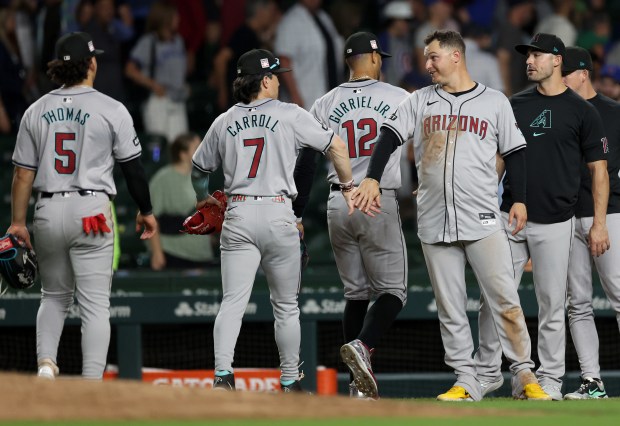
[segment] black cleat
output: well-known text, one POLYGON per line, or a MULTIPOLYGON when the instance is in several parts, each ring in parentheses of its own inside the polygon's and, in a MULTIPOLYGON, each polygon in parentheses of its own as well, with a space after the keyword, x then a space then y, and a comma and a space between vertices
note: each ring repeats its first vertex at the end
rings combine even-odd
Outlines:
POLYGON ((236 391, 235 384, 234 373, 230 373, 225 375, 219 376, 215 375, 213 383, 213 389, 217 390, 236 391))

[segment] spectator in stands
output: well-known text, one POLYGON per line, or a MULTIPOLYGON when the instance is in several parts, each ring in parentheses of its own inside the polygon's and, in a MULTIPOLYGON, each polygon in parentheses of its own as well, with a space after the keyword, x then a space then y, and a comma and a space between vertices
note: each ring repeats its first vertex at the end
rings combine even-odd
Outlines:
POLYGON ((205 33, 207 24, 204 6, 202 1, 173 0, 179 14, 179 33, 184 40, 187 56, 187 76, 192 75, 196 69, 196 54, 203 45, 205 38, 205 33))
POLYGON ((382 62, 382 72, 383 80, 388 83, 393 85, 402 87, 405 76, 412 71, 413 65, 412 51, 410 43, 411 31, 410 22, 413 17, 411 5, 409 1, 399 1, 401 0, 388 3, 383 10, 383 17, 385 21, 385 30, 379 34, 379 43, 381 47, 392 55, 392 59, 382 62))
POLYGON ((589 51, 592 56, 594 61, 605 61, 605 63, 614 63, 620 66, 620 42, 615 45, 609 46, 612 34, 612 26, 608 14, 604 12, 594 13, 584 30, 580 32, 577 41, 577 45, 589 51), (610 51, 606 55, 607 48, 610 51))
POLYGON ((601 68, 598 81, 596 85, 597 87, 597 91, 617 101, 620 101, 620 68, 619 66, 607 64, 601 68))
POLYGON ((280 59, 282 67, 289 68, 294 71, 281 74, 281 81, 288 95, 282 94, 281 100, 293 102, 304 108, 309 109, 316 99, 338 85, 344 76, 342 54, 344 43, 343 39, 337 31, 330 16, 321 9, 322 0, 299 0, 284 15, 277 29, 274 49, 275 53, 280 59))
POLYGON ((25 96, 27 72, 23 65, 17 40, 16 33, 16 29, 15 10, 10 7, 0 9, 0 92, 1 100, 4 105, 6 114, 11 124, 11 128, 15 130, 18 128, 23 114, 28 107, 28 103, 25 96))
POLYGON ((212 239, 208 236, 181 234, 179 230, 185 218, 195 211, 196 197, 191 183, 192 157, 201 141, 198 135, 193 133, 186 133, 178 136, 170 146, 171 164, 164 167, 157 171, 150 182, 151 199, 153 207, 153 211, 157 216, 161 232, 149 241, 151 252, 151 269, 156 270, 186 268, 204 268, 213 258, 212 239))
POLYGON ((509 6, 507 20, 499 29, 497 48, 497 56, 499 61, 500 69, 505 88, 504 91, 507 97, 522 90, 528 85, 526 70, 522 55, 515 51, 514 46, 520 44, 525 44, 529 43, 530 37, 523 29, 532 21, 534 12, 534 6, 531 0, 508 0, 509 6))
POLYGON ((126 75, 135 83, 148 89, 151 93, 143 106, 143 122, 146 132, 165 136, 170 143, 180 134, 188 131, 188 120, 185 102, 189 95, 189 89, 186 83, 187 57, 182 38, 178 33, 179 16, 176 7, 167 1, 160 0, 152 4, 147 20, 146 33, 138 41, 131 52, 129 60, 125 68, 126 75))
POLYGON ((424 40, 427 35, 437 30, 448 30, 459 31, 459 25, 452 17, 453 9, 452 2, 448 0, 423 0, 427 7, 428 15, 428 20, 419 27, 415 35, 414 42, 415 54, 418 73, 427 73, 425 64, 426 60, 424 53, 424 49, 425 45, 424 40))
POLYGON ((489 29, 478 26, 474 24, 470 24, 463 32, 466 49, 467 67, 473 80, 484 85, 500 91, 504 91, 504 84, 500 72, 499 63, 496 57, 487 51, 492 43, 492 35, 489 29))
POLYGON ((246 19, 243 25, 233 33, 229 41, 228 45, 222 46, 214 60, 213 82, 218 92, 218 106, 221 111, 225 111, 234 104, 229 92, 233 82, 237 75, 236 64, 239 57, 244 53, 250 50, 269 47, 264 45, 265 34, 269 33, 273 24, 272 16, 277 15, 277 5, 275 0, 245 0, 245 11, 246 19))
POLYGON ((122 17, 117 19, 114 0, 95 0, 93 17, 84 27, 84 31, 91 34, 94 44, 105 52, 98 61, 98 77, 93 88, 121 102, 125 101, 125 91, 123 79, 122 44, 134 37, 133 20, 129 10, 129 15, 119 15, 122 17))
POLYGON ((3 102, 1 92, 0 93, 0 134, 5 134, 10 133, 11 129, 11 123, 10 121, 3 102))
POLYGON ((539 22, 535 29, 534 33, 544 33, 553 34, 560 38, 564 42, 565 46, 574 46, 577 39, 577 30, 570 19, 575 7, 575 0, 552 0, 553 9, 553 13, 539 22))

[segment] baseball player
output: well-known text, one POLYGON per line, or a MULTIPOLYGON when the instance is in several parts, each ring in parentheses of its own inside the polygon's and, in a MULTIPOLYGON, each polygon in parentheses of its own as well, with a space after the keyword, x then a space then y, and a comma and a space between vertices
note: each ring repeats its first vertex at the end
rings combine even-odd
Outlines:
POLYGON ((350 195, 353 188, 351 168, 345 144, 333 131, 296 105, 278 101, 279 85, 278 74, 288 71, 270 51, 260 49, 247 52, 240 57, 237 64, 237 77, 233 85, 233 96, 239 102, 215 120, 193 157, 194 170, 192 179, 198 200, 197 208, 215 201, 208 196, 208 175, 222 166, 225 179, 224 188, 229 200, 221 235, 221 260, 223 297, 214 327, 215 377, 214 388, 234 389, 233 359, 235 346, 258 267, 261 266, 267 277, 275 319, 275 337, 281 360, 281 386, 283 391, 301 391, 299 368, 300 334, 298 296, 300 281, 299 234, 291 205, 297 193, 293 178, 293 172, 298 152, 302 147, 309 147, 330 155, 339 178, 341 190, 353 213, 350 195))
MULTIPOLYGON (((510 100, 518 125, 528 142, 527 155, 527 180, 528 225, 520 234, 510 233, 509 208, 520 195, 521 188, 515 191, 514 183, 504 180, 503 200, 501 207, 504 226, 508 232, 515 275, 514 288, 518 287, 526 263, 531 256, 535 289, 539 307, 538 324, 538 353, 540 364, 537 374, 543 389, 555 400, 562 400, 562 378, 565 372, 565 306, 567 287, 567 272, 575 225, 574 214, 579 190, 580 168, 583 156, 592 175, 592 192, 594 196, 594 215, 592 228, 587 229, 591 255, 600 257, 609 247, 605 216, 609 191, 609 184, 606 161, 607 142, 600 117, 595 108, 562 83, 561 68, 566 47, 559 38, 551 34, 539 33, 534 36, 529 44, 515 46, 518 52, 526 55, 527 76, 536 86, 514 95, 510 100)), ((479 323, 480 343, 476 358, 479 376, 483 382, 492 383, 500 380, 501 354, 495 326, 490 317, 491 308, 486 297, 480 309, 479 323)))
POLYGON ((611 248, 601 256, 592 258, 588 245, 588 231, 592 228, 594 214, 590 172, 584 163, 581 167, 581 181, 577 203, 575 209, 575 234, 573 239, 568 271, 568 315, 571 334, 578 356, 581 368, 582 384, 576 391, 565 395, 564 399, 608 398, 603 383, 600 378, 599 351, 599 342, 594 320, 592 304, 592 259, 597 270, 604 290, 614 310, 620 327, 620 252, 618 245, 620 238, 620 121, 620 103, 596 92, 592 86, 591 75, 593 68, 591 56, 587 50, 577 47, 567 47, 562 70, 564 83, 596 108, 603 121, 609 147, 607 158, 607 168, 609 176, 610 188, 606 220, 609 236, 612 243, 611 248))
MULTIPOLYGON (((329 166, 328 177, 332 190, 329 195, 327 209, 328 228, 338 270, 345 289, 346 304, 343 321, 345 344, 342 349, 346 362, 359 383, 350 382, 350 395, 378 398, 378 391, 370 361, 370 354, 401 310, 406 300, 407 272, 406 249, 395 190, 401 186, 400 161, 401 146, 391 154, 381 185, 384 213, 374 220, 358 211, 349 218, 346 201, 340 194, 338 178, 332 165, 329 166), (368 309, 371 297, 376 298, 375 303, 368 309)), ((349 37, 345 44, 345 60, 350 70, 349 81, 340 85, 316 101, 310 111, 320 122, 328 123, 329 127, 347 141, 354 181, 361 182, 365 174, 373 147, 378 137, 378 130, 383 121, 393 113, 400 102, 408 95, 407 91, 379 81, 382 59, 391 55, 381 51, 376 35, 366 32, 358 32, 349 37)), ((316 151, 305 148, 300 156, 296 167, 295 180, 300 192, 292 206, 299 220, 310 191, 315 165, 316 151)))
POLYGON ((455 370, 457 381, 451 389, 436 398, 442 401, 479 401, 483 395, 472 356, 474 349, 466 308, 465 263, 469 262, 475 272, 481 291, 492 310, 494 325, 500 336, 503 351, 511 363, 513 395, 521 399, 550 399, 542 390, 531 370, 535 366, 530 357, 531 344, 514 280, 508 238, 500 223, 497 194, 496 152, 504 158, 510 181, 519 191, 510 210, 510 222, 515 224, 515 235, 523 228, 527 215, 525 205, 525 141, 517 126, 508 101, 503 94, 471 80, 466 67, 464 42, 459 33, 452 31, 434 31, 425 38, 426 68, 435 84, 413 92, 382 125, 380 137, 371 157, 367 174, 354 195, 355 205, 365 212, 372 213, 372 201, 383 209, 384 202, 379 183, 392 151, 412 137, 419 182, 417 198, 418 208, 418 231, 437 304, 446 363, 455 370))
POLYGON ((21 122, 12 159, 15 169, 12 187, 12 222, 8 231, 31 245, 26 223, 27 206, 32 189, 38 192, 34 215, 35 247, 39 262, 42 288, 42 298, 37 317, 37 342, 38 376, 52 379, 58 374, 57 351, 65 317, 76 293, 82 324, 83 378, 101 380, 105 366, 110 336, 109 307, 113 257, 113 227, 110 200, 116 193, 113 172, 114 162, 119 162, 131 194, 139 207, 136 231, 143 227, 142 239, 152 238, 158 225, 152 213, 148 184, 140 161, 141 149, 130 114, 122 104, 92 88, 98 67, 95 56, 104 52, 95 49, 90 34, 75 32, 61 37, 56 44, 56 59, 49 64, 48 77, 62 87, 42 97, 29 107, 21 122))

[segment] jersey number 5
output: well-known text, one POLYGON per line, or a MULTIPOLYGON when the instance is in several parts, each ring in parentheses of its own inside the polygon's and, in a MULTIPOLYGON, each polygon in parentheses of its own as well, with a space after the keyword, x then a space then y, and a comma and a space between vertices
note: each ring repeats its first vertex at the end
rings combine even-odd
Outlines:
POLYGON ((264 144, 264 138, 257 138, 253 139, 243 139, 244 147, 256 147, 251 166, 248 176, 248 178, 254 178, 256 177, 261 158, 263 150, 264 144))
POLYGON ((360 151, 356 152, 356 144, 354 123, 353 120, 349 120, 343 123, 342 122, 342 127, 347 130, 347 136, 350 158, 371 156, 374 143, 367 147, 366 143, 373 140, 377 137, 377 122, 372 118, 362 118, 357 123, 357 128, 361 130, 367 129, 367 133, 360 137, 358 142, 359 150, 360 151))
POLYGON ((60 174, 70 174, 74 173, 76 166, 76 156, 75 151, 68 149, 64 146, 64 141, 75 141, 75 133, 55 133, 55 152, 60 158, 55 159, 55 170, 60 174))

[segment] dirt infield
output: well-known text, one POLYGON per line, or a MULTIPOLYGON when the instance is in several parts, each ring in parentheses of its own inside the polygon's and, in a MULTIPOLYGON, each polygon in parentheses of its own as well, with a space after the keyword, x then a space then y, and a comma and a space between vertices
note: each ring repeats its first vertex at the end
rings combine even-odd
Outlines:
POLYGON ((41 380, 29 375, 9 374, 0 374, 0 420, 159 420, 170 419, 185 420, 216 419, 276 419, 293 418, 302 419, 352 417, 452 417, 498 415, 498 410, 451 405, 393 400, 383 400, 375 402, 350 400, 344 397, 323 397, 308 395, 290 395, 241 392, 218 392, 204 389, 161 386, 129 381, 95 382, 67 379, 53 382, 41 380))

